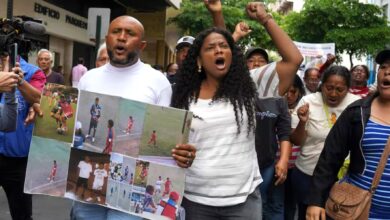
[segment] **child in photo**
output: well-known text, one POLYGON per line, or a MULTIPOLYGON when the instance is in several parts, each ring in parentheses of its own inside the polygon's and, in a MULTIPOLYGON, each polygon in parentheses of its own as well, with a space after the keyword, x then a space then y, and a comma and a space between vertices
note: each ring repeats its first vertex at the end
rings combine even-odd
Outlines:
POLYGON ((159 175, 158 179, 155 184, 155 194, 160 194, 161 192, 162 185, 163 183, 161 175, 160 177, 159 175))
POLYGON ((127 122, 127 127, 124 132, 127 134, 129 134, 130 133, 134 123, 133 117, 131 116, 129 116, 128 123, 127 122))
POLYGON ((84 160, 80 161, 78 165, 78 179, 76 185, 76 190, 75 194, 77 195, 77 193, 81 187, 82 192, 81 193, 81 200, 82 198, 83 200, 85 191, 88 187, 88 182, 90 175, 92 171, 92 166, 90 162, 90 158, 87 156, 85 156, 84 160))
POLYGON ((48 179, 50 183, 54 182, 56 174, 57 168, 57 164, 55 159, 53 162, 52 168, 51 166, 51 171, 49 176, 48 179))
POLYGON ((91 105, 90 112, 90 116, 91 116, 89 129, 88 133, 87 138, 91 138, 92 142, 95 142, 95 137, 96 131, 98 124, 99 119, 101 115, 102 107, 99 103, 99 99, 97 96, 95 99, 95 103, 91 105), (93 129, 93 133, 92 138, 90 134, 92 129, 93 129))
POLYGON ((162 196, 163 198, 165 195, 169 195, 172 184, 171 180, 169 178, 168 176, 164 184, 165 189, 164 187, 164 192, 162 196))
POLYGON ((153 200, 154 188, 152 185, 147 185, 146 188, 145 196, 143 206, 143 211, 144 211, 148 212, 153 213, 155 212, 157 208, 153 200))
POLYGON ((157 139, 157 135, 156 130, 153 130, 152 134, 151 135, 149 142, 148 140, 148 145, 153 144, 154 147, 158 147, 156 145, 157 139))
POLYGON ((129 171, 129 167, 127 166, 126 166, 124 174, 124 176, 122 176, 121 181, 123 181, 127 180, 129 171))
POLYGON ((74 147, 78 149, 82 149, 83 148, 83 144, 85 140, 85 136, 82 131, 82 123, 79 121, 77 121, 76 124, 76 129, 74 138, 73 147, 74 147))
POLYGON ((113 125, 114 127, 114 123, 112 119, 108 120, 108 132, 106 140, 106 146, 104 150, 103 149, 103 153, 107 154, 111 154, 113 145, 114 130, 113 125))
MULTIPOLYGON (((99 203, 102 201, 100 197, 100 195, 103 195, 103 187, 105 178, 108 176, 107 172, 104 168, 104 165, 100 163, 95 165, 97 166, 97 167, 94 172, 94 180, 92 188, 94 193, 96 197, 96 199, 99 203)), ((92 201, 94 199, 90 197, 86 200, 88 201, 92 201)))

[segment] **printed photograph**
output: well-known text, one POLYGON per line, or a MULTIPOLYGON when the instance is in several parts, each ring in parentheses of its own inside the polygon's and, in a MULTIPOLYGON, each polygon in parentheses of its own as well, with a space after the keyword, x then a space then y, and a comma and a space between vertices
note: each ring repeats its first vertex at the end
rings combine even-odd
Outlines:
POLYGON ((118 200, 120 189, 119 191, 120 185, 120 183, 116 181, 114 181, 110 178, 109 178, 107 186, 106 199, 106 204, 109 206, 114 207, 118 207, 118 200))
POLYGON ((73 199, 87 202, 92 203, 105 204, 107 187, 107 183, 110 163, 110 156, 106 154, 96 153, 73 148, 72 147, 70 156, 68 174, 67 184, 65 197, 73 199))
POLYGON ((162 165, 151 163, 149 167, 149 172, 143 206, 143 213, 150 213, 167 217, 171 219, 176 219, 176 211, 180 205, 182 200, 182 192, 184 192, 185 171, 177 167, 162 166, 162 165))
POLYGON ((134 182, 134 176, 136 168, 136 160, 137 159, 124 156, 123 158, 123 162, 121 171, 121 175, 120 182, 125 183, 129 185, 132 185, 134 182))
POLYGON ((46 139, 34 136, 31 143, 25 181, 24 190, 26 193, 43 194, 54 196, 63 196, 66 188, 66 182, 68 171, 68 163, 70 155, 70 144, 51 139, 46 139))
POLYGON ((36 117, 35 127, 34 130, 33 135, 38 137, 47 138, 69 143, 72 143, 73 139, 73 135, 75 123, 75 114, 77 110, 78 91, 76 88, 63 86, 64 85, 50 84, 50 83, 45 86, 41 100, 40 106, 43 113, 43 117, 36 117))
POLYGON ((125 99, 121 99, 118 108, 118 125, 115 130, 116 136, 115 138, 116 142, 115 146, 113 150, 115 152, 134 157, 138 157, 142 131, 143 131, 144 120, 146 109, 146 104, 139 102, 125 99))
POLYGON ((177 165, 171 156, 171 151, 178 143, 186 143, 188 140, 188 136, 192 117, 192 113, 185 111, 171 108, 152 105, 148 105, 146 111, 143 133, 142 132, 141 145, 139 155, 140 159, 154 162, 175 165, 177 165))
POLYGON ((146 161, 138 160, 137 159, 136 163, 134 180, 133 185, 141 187, 146 187, 149 171, 149 167, 150 163, 146 161))
POLYGON ((120 98, 84 91, 80 91, 80 100, 82 100, 79 104, 77 115, 77 119, 75 137, 73 145, 79 149, 95 152, 109 154, 111 153, 116 143, 117 125, 118 118, 117 115, 117 108, 112 106, 118 106, 120 98))
POLYGON ((130 207, 132 190, 132 185, 127 184, 125 183, 121 183, 118 195, 118 208, 124 210, 128 212, 130 211, 130 207))
POLYGON ((143 206, 145 196, 144 193, 134 192, 132 192, 130 206, 130 211, 138 214, 142 214, 143 209, 142 204, 143 206))

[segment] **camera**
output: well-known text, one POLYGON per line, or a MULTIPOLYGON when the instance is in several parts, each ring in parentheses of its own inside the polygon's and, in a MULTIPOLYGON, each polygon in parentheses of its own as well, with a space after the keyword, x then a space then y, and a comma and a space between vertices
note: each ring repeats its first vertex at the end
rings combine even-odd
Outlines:
POLYGON ((37 20, 24 16, 18 16, 11 19, 1 18, 0 21, 0 56, 5 56, 9 55, 11 59, 11 62, 14 62, 17 54, 27 54, 30 50, 31 46, 31 42, 27 39, 25 39, 24 34, 27 33, 31 34, 40 35, 45 34, 45 27, 37 20))

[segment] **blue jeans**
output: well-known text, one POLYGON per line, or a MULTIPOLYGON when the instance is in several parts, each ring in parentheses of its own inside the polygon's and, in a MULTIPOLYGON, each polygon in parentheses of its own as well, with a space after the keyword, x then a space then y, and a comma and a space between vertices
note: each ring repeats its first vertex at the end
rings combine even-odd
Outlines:
POLYGON ((260 191, 262 199, 263 209, 263 219, 266 220, 270 219, 271 220, 284 220, 284 183, 277 186, 274 185, 275 180, 274 176, 275 172, 275 165, 273 164, 269 166, 259 170, 264 181, 260 185, 260 191))
POLYGON ((262 216, 258 214, 261 213, 261 196, 257 187, 254 192, 247 196, 247 200, 243 203, 237 205, 220 207, 212 206, 205 205, 193 202, 189 200, 184 197, 183 199, 182 206, 184 207, 186 216, 185 219, 188 220, 217 220, 221 219, 228 220, 261 220, 262 216))
POLYGON ((104 207, 98 205, 82 203, 80 202, 74 201, 71 212, 71 220, 126 220, 140 220, 143 218, 136 216, 134 216, 130 214, 115 210, 104 207))

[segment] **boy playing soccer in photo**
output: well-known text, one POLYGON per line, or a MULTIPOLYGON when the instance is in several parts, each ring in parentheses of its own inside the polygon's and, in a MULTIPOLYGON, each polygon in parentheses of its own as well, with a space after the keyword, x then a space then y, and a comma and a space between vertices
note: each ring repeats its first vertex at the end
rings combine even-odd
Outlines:
POLYGON ((153 142, 153 146, 156 147, 158 146, 156 146, 157 140, 157 135, 156 130, 153 130, 152 134, 151 135, 149 142, 148 140, 148 145, 152 144, 153 142))

